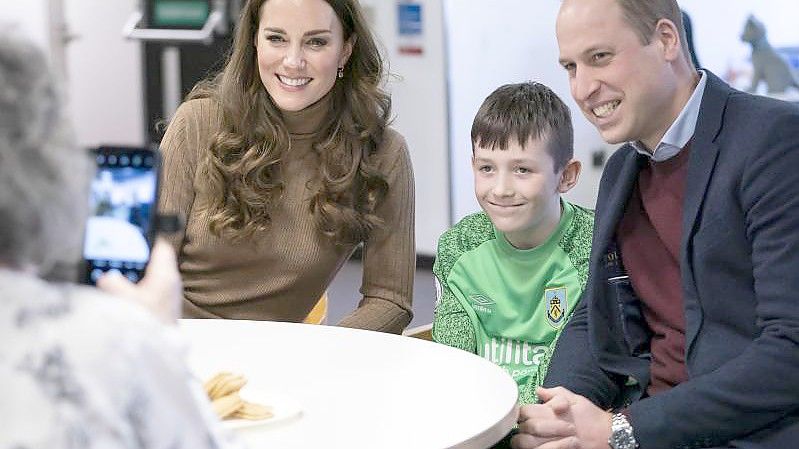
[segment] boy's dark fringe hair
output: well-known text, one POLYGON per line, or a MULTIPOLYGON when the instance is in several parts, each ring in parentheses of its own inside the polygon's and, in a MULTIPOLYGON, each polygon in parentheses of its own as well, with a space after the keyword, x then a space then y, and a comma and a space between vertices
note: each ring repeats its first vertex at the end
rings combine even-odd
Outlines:
POLYGON ((538 82, 523 82, 523 83, 503 85, 488 96, 476 114, 471 131, 471 139, 473 147, 507 149, 510 139, 514 138, 523 147, 531 140, 547 140, 547 147, 553 159, 555 172, 564 168, 573 155, 573 130, 570 111, 563 101, 548 87, 538 82))

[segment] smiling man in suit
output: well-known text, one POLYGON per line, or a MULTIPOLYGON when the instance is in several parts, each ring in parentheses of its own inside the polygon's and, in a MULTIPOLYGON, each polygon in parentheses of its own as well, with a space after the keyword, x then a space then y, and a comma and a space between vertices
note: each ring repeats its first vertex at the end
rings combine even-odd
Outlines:
POLYGON ((736 91, 707 70, 696 70, 690 60, 678 4, 673 0, 564 0, 556 21, 561 64, 568 73, 572 95, 586 117, 608 143, 625 143, 609 160, 599 187, 589 278, 583 301, 559 340, 545 385, 551 387, 538 390, 543 403, 523 407, 513 447, 647 449, 715 447, 756 449, 794 447, 799 439, 799 274, 799 106, 736 91))

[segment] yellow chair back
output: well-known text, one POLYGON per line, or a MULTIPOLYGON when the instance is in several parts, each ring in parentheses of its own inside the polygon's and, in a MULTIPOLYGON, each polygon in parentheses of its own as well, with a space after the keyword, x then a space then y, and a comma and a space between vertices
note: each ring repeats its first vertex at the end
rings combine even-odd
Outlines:
POLYGON ((326 324, 327 315, 328 307, 328 295, 325 291, 316 304, 313 308, 309 313, 303 322, 307 324, 326 324))
POLYGON ((432 341, 432 323, 423 325, 408 329, 407 328, 402 335, 425 340, 432 341))

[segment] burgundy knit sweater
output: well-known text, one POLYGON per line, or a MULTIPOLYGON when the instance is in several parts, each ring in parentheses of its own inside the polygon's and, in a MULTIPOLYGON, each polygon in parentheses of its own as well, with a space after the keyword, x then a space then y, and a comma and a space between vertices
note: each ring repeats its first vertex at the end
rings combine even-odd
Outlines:
POLYGON ((650 384, 647 391, 650 396, 669 389, 687 379, 685 363, 685 321, 680 270, 680 246, 684 191, 691 142, 677 156, 662 162, 651 162, 642 169, 617 231, 618 240, 623 260, 635 292, 641 300, 643 316, 653 333, 651 348, 650 384))

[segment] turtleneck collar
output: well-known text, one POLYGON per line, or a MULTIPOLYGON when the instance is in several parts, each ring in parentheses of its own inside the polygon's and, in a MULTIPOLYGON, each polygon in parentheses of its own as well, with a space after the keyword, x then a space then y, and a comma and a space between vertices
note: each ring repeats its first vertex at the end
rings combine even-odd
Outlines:
POLYGON ((318 132, 324 120, 329 109, 332 95, 329 93, 315 103, 299 111, 282 111, 283 119, 289 133, 293 137, 311 136, 318 132))

